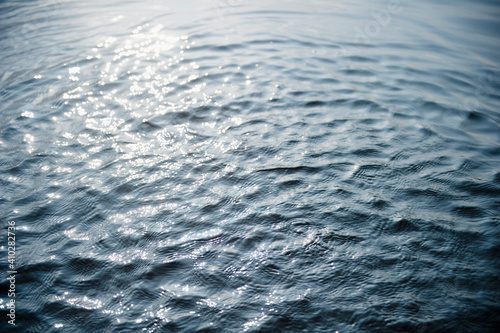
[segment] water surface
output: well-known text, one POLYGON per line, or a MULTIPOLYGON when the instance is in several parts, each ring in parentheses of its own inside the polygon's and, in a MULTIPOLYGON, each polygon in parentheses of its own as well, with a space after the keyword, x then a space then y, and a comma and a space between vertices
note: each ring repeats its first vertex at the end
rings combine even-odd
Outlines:
MULTIPOLYGON (((22 332, 492 332, 499 323, 500 271, 500 74, 500 6, 494 1, 399 1, 267 1, 230 0, 166 2, 125 1, 0 1, 0 211, 3 230, 1 272, 7 276, 7 221, 15 221, 17 227, 16 330, 22 332)), ((8 281, 1 284, 0 305, 2 332, 17 331, 7 324, 8 281)))

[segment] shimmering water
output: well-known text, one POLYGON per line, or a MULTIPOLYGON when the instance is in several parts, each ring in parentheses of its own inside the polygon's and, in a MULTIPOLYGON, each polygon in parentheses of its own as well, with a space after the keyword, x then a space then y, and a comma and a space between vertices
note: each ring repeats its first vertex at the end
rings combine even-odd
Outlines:
POLYGON ((500 322, 500 22, 500 6, 494 1, 261 1, 218 0, 210 1, 29 1, 0 1, 0 193, 2 276, 7 276, 7 222, 16 223, 16 328, 7 323, 9 282, 2 278, 0 293, 0 332, 492 332, 500 322))

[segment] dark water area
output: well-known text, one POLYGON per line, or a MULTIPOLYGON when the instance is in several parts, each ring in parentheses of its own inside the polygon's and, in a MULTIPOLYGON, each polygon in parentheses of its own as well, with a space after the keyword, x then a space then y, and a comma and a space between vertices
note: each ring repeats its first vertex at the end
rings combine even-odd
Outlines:
POLYGON ((224 0, 202 1, 28 1, 0 1, 0 274, 0 332, 413 332, 495 332, 500 322, 500 2, 494 1, 262 1, 224 0), (16 325, 9 324, 13 309, 16 325))

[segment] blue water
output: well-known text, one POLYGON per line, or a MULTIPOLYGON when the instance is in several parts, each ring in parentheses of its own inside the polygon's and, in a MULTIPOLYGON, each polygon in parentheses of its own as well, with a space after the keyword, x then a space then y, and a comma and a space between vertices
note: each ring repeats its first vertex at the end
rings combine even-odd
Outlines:
POLYGON ((2 278, 0 293, 0 332, 304 332, 494 332, 500 321, 500 6, 497 1, 262 1, 224 0, 202 1, 0 1, 0 180, 1 274, 9 277, 7 226, 16 223, 15 327, 8 323, 10 281, 2 278))

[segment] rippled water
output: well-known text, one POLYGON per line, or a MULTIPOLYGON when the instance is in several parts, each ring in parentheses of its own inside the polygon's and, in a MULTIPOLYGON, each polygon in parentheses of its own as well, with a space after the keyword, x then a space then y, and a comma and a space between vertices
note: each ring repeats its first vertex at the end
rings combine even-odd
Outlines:
MULTIPOLYGON (((500 74, 500 6, 494 1, 376 1, 250 1, 229 0, 165 2, 0 1, 0 209, 2 225, 2 274, 7 277, 7 221, 16 222, 16 329, 22 332, 493 332, 500 321, 500 74)), ((16 331, 6 320, 9 282, 3 279, 0 297, 1 332, 16 331)))

